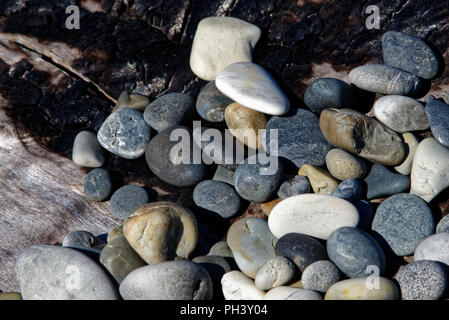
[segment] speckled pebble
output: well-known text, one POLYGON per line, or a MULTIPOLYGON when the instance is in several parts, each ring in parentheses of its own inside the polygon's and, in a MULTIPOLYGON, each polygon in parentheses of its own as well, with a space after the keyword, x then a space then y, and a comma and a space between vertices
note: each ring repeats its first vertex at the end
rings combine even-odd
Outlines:
POLYGON ((333 262, 326 260, 321 260, 313 263, 308 266, 303 272, 301 278, 301 282, 304 289, 314 290, 321 292, 325 292, 335 283, 340 280, 342 276, 341 273, 337 267, 333 262))
POLYGON ((118 189, 111 197, 109 204, 110 211, 113 216, 119 219, 123 220, 127 218, 135 209, 149 201, 149 195, 145 189, 139 186, 135 185, 127 185, 118 189))
POLYGON ((326 165, 330 173, 336 178, 340 180, 354 179, 361 178, 366 174, 367 169, 366 165, 364 161, 358 157, 342 149, 334 148, 327 153, 326 158, 326 165))
POLYGON ((84 194, 88 200, 99 201, 103 201, 107 199, 111 193, 112 189, 112 181, 109 173, 106 169, 98 168, 90 171, 85 178, 84 183, 84 194))
POLYGON ((193 191, 193 199, 196 205, 219 215, 223 218, 230 218, 238 212, 241 204, 239 195, 235 191, 233 187, 223 182, 211 180, 205 180, 198 184, 193 191))

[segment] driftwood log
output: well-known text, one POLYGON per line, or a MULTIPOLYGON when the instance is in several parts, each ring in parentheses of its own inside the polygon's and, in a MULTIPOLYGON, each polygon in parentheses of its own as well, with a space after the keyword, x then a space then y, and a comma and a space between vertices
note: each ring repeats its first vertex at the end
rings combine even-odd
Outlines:
MULTIPOLYGON (((442 62, 449 62, 449 1, 403 0, 374 1, 322 0, 100 0, 23 1, 3 0, 0 6, 0 290, 18 290, 14 269, 15 258, 26 248, 37 243, 58 244, 68 232, 81 229, 98 234, 104 233, 119 223, 108 212, 107 204, 86 201, 82 189, 85 172, 70 161, 73 138, 81 129, 96 131, 112 109, 121 91, 127 90, 144 94, 153 99, 167 92, 185 92, 195 97, 205 82, 195 77, 188 65, 191 42, 200 19, 213 15, 237 17, 258 25, 264 33, 255 50, 253 60, 269 70, 288 94, 294 106, 304 107, 301 99, 305 89, 312 80, 324 76, 347 80, 347 73, 356 66, 369 62, 381 62, 380 36, 387 30, 402 31, 419 36, 431 43, 440 54, 442 62), (72 4, 79 5, 81 12, 80 30, 65 28, 66 7, 72 4), (367 30, 365 22, 369 15, 365 10, 368 5, 377 5, 380 13, 380 29, 367 30)), ((157 191, 157 199, 178 202, 192 207, 191 188, 174 188, 162 182, 151 173, 143 159, 128 161, 110 155, 106 167, 112 171, 117 184, 137 183, 157 191)), ((204 254, 213 243, 223 237, 228 224, 198 212, 201 242, 196 254, 204 254)), ((448 93, 449 69, 443 68, 439 75, 429 86, 430 94, 443 98, 448 93)), ((434 212, 439 216, 449 213, 449 195, 446 191, 435 201, 434 212)), ((258 205, 250 204, 244 215, 262 216, 258 205)))

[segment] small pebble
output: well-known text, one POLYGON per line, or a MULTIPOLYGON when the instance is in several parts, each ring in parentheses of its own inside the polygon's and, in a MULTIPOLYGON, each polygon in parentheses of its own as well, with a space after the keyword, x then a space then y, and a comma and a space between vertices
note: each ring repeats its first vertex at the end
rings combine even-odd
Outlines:
POLYGON ((235 192, 234 188, 227 184, 226 183, 212 180, 205 180, 198 184, 193 191, 193 200, 198 207, 206 209, 219 215, 223 218, 230 218, 238 212, 241 204, 239 195, 235 192))
POLYGON ((277 193, 277 194, 280 199, 284 199, 292 196, 300 194, 309 193, 311 188, 310 183, 307 177, 298 175, 292 179, 281 184, 281 185, 277 193))
POLYGON ((401 297, 398 289, 394 282, 389 279, 382 277, 378 277, 374 279, 368 277, 366 278, 357 278, 344 280, 337 282, 330 287, 326 293, 324 300, 397 300, 401 297))
POLYGON ((449 232, 449 215, 446 215, 441 219, 437 225, 436 229, 436 233, 449 232))
POLYGON ((73 146, 72 159, 75 164, 82 167, 91 167, 95 168, 100 167, 104 164, 105 159, 101 148, 98 142, 95 134, 88 131, 80 131, 75 138, 73 146))
POLYGON ((280 286, 272 289, 265 294, 264 300, 323 300, 320 294, 314 291, 310 290, 296 288, 284 286, 280 286))
POLYGON ((428 103, 425 110, 430 124, 430 128, 435 139, 445 147, 449 147, 449 105, 441 101, 437 100, 434 100, 428 103))
POLYGON ((84 181, 84 194, 88 200, 99 201, 103 201, 108 198, 112 191, 112 181, 109 172, 106 170, 101 168, 97 168, 90 171, 87 175, 84 181))
POLYGON ((198 96, 196 103, 196 109, 198 114, 205 120, 212 122, 221 122, 225 121, 225 110, 227 106, 234 102, 233 100, 226 96, 218 90, 215 84, 215 81, 211 81, 201 90, 198 96))
POLYGON ((243 273, 239 271, 232 271, 227 273, 222 277, 221 282, 223 294, 226 300, 262 300, 265 295, 264 291, 257 288, 253 280, 249 278, 243 273))
POLYGON ((256 287, 262 290, 269 290, 274 287, 281 286, 289 282, 294 277, 296 268, 293 262, 286 258, 282 256, 278 256, 267 261, 265 265, 260 268, 255 278, 255 283, 256 287))
POLYGON ((326 156, 326 165, 330 173, 336 178, 340 180, 355 179, 361 178, 365 176, 367 169, 366 165, 363 160, 356 156, 342 149, 336 148, 329 151, 326 156))
POLYGON ((308 289, 325 293, 332 285, 340 280, 342 276, 339 270, 336 265, 332 262, 327 260, 322 260, 311 263, 303 272, 301 278, 301 282, 304 289, 308 289))
POLYGON ((144 204, 148 203, 149 199, 149 196, 146 190, 142 187, 135 185, 127 185, 120 188, 113 193, 109 202, 109 208, 112 215, 118 219, 123 220, 127 218, 135 209, 144 204))
POLYGON ((363 192, 363 188, 361 183, 356 179, 349 179, 342 181, 338 186, 332 193, 331 195, 335 197, 341 198, 353 203, 357 201, 362 198, 363 192))
POLYGON ((394 167, 395 170, 401 174, 406 175, 410 175, 414 156, 419 143, 415 136, 411 133, 403 133, 402 136, 408 148, 408 151, 406 159, 398 166, 394 167))
POLYGON ((423 240, 416 248, 414 255, 414 261, 427 260, 438 261, 443 263, 449 266, 449 233, 444 232, 442 233, 434 234, 423 240))
POLYGON ((338 185, 338 181, 329 173, 323 169, 308 164, 304 164, 297 173, 302 176, 306 176, 310 182, 313 190, 316 194, 320 194, 329 195, 336 189, 338 185))
POLYGON ((134 93, 130 95, 127 91, 123 91, 119 97, 119 98, 112 112, 115 112, 121 109, 125 108, 129 108, 134 109, 140 111, 144 111, 146 107, 147 107, 149 103, 149 99, 146 96, 134 93))
POLYGON ((123 225, 119 225, 113 228, 113 229, 109 231, 107 238, 107 243, 109 243, 115 239, 120 237, 124 236, 123 231, 123 225))
POLYGON ((379 164, 374 164, 371 169, 368 175, 364 181, 366 185, 367 189, 367 199, 372 199, 387 196, 393 195, 399 193, 408 191, 410 187, 410 178, 405 175, 394 173, 389 170, 384 166, 379 164))

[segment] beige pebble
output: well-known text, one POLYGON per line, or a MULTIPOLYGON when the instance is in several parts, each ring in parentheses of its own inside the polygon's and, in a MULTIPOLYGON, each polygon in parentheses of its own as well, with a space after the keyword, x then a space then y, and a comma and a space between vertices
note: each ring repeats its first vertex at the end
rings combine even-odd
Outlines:
POLYGON ((115 239, 120 237, 124 236, 123 231, 123 225, 118 225, 108 232, 107 241, 109 243, 115 239))
POLYGON ((326 164, 329 171, 334 177, 340 180, 352 179, 356 179, 364 177, 366 173, 367 168, 365 163, 358 157, 342 149, 336 148, 329 151, 326 156, 326 164))
POLYGON ((337 282, 330 287, 326 293, 325 300, 397 300, 399 297, 399 292, 395 284, 390 280, 386 278, 373 276, 371 277, 349 279, 337 282))
POLYGON ((398 166, 394 167, 395 170, 400 173, 405 175, 409 175, 411 172, 412 165, 414 156, 419 143, 415 136, 411 133, 403 133, 402 136, 408 148, 408 153, 406 158, 403 163, 398 166))
POLYGON ((318 194, 330 195, 337 187, 339 183, 331 174, 323 169, 308 164, 304 164, 297 173, 302 176, 306 176, 309 180, 311 185, 314 192, 318 194))

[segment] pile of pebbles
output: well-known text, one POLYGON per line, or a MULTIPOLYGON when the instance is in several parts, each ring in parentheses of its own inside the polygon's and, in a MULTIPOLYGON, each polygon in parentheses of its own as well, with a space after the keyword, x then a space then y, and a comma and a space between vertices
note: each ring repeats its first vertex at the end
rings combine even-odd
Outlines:
POLYGON ((320 78, 309 84, 303 99, 309 110, 294 107, 271 75, 262 67, 252 62, 252 52, 262 33, 257 26, 232 17, 209 17, 199 23, 193 43, 190 60, 191 69, 199 78, 208 81, 196 99, 181 93, 168 93, 151 102, 147 97, 124 92, 113 111, 96 133, 81 131, 74 140, 73 161, 79 166, 93 168, 86 177, 84 189, 87 200, 108 201, 111 214, 123 223, 105 235, 96 236, 86 231, 75 231, 67 235, 61 246, 36 245, 23 252, 17 261, 16 269, 23 299, 160 299, 347 300, 442 299, 447 298, 449 254, 449 218, 437 221, 431 209, 432 200, 449 186, 449 104, 428 95, 425 102, 414 99, 426 81, 435 77, 441 67, 436 54, 422 39, 390 30, 382 36, 383 64, 359 66, 349 73, 349 83, 334 78, 320 78), (111 175, 104 169, 105 151, 125 159, 144 157, 151 171, 164 182, 177 187, 194 187, 193 197, 196 207, 189 208, 173 202, 153 201, 146 188, 136 185, 125 185, 114 191, 111 175), (199 235, 195 211, 200 209, 223 220, 233 219, 243 212, 248 201, 261 204, 267 219, 248 217, 236 219, 227 232, 226 239, 213 245, 207 255, 192 257, 199 235), (206 141, 194 133, 189 122, 197 116, 202 117, 204 128, 228 128, 232 138, 253 150, 265 151, 279 162, 270 172, 257 153, 239 162, 225 152, 223 141, 206 141), (174 163, 171 153, 178 143, 171 138, 180 130, 189 133, 190 163, 174 163), (369 94, 379 94, 368 116, 360 109, 369 94), (204 159, 198 163, 192 157, 199 149, 204 159), (207 152, 209 144, 215 144, 214 154, 207 152), (251 134, 243 136, 240 129, 245 129, 251 134), (212 177, 209 167, 216 168, 212 177))

